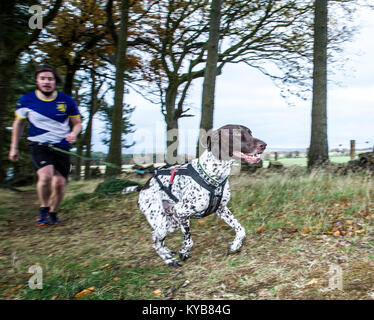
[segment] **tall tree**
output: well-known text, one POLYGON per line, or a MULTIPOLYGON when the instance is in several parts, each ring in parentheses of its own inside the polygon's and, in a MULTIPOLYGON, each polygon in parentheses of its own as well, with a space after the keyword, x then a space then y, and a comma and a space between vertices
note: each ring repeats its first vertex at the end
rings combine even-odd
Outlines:
MULTIPOLYGON (((0 91, 0 101, 2 101, 2 106, 0 109, 0 183, 5 177, 5 170, 3 166, 3 161, 7 153, 4 136, 5 136, 5 117, 10 106, 9 95, 11 83, 14 79, 17 63, 23 52, 27 50, 30 45, 38 38, 42 30, 38 28, 32 29, 29 26, 29 21, 32 15, 28 11, 31 6, 37 4, 42 4, 39 1, 25 0, 19 1, 1 1, 0 4, 0 91)), ((55 18, 63 0, 57 0, 49 7, 49 11, 43 16, 43 27, 49 24, 55 18)))
MULTIPOLYGON (((251 67, 256 68, 271 78, 280 89, 282 97, 289 97, 295 94, 304 99, 310 98, 313 51, 314 0, 268 0, 229 0, 223 1, 221 13, 220 44, 217 67, 217 75, 221 74, 225 63, 244 63, 251 67)), ((143 43, 148 61, 145 79, 151 80, 149 85, 142 90, 146 97, 161 106, 161 111, 165 119, 167 130, 173 129, 177 133, 179 119, 192 115, 187 104, 188 91, 194 79, 204 77, 207 54, 207 43, 209 36, 209 1, 193 0, 166 0, 160 2, 152 8, 143 23, 144 31, 137 39, 143 43), (151 94, 155 95, 150 99, 151 94)), ((332 53, 352 34, 352 26, 340 22, 332 28, 329 45, 332 53)), ((356 1, 353 0, 335 1, 336 6, 347 6, 356 1)), ((172 149, 178 144, 173 140, 165 144, 172 149)), ((350 15, 348 10, 343 19, 350 15)))
MULTIPOLYGON (((303 1, 273 0, 268 1, 254 0, 238 0, 236 1, 224 1, 222 7, 221 28, 219 38, 222 44, 218 57, 216 74, 219 75, 226 63, 245 63, 260 70, 266 74, 272 76, 265 68, 270 65, 278 67, 278 72, 272 78, 283 83, 300 83, 310 79, 305 67, 305 60, 310 59, 312 43, 309 32, 312 22, 310 18, 311 3, 303 1), (302 72, 304 77, 299 76, 302 72)), ((178 144, 178 120, 184 117, 191 116, 185 102, 188 95, 188 91, 194 79, 204 77, 206 64, 209 34, 209 16, 210 10, 209 1, 186 0, 177 2, 172 0, 159 2, 147 16, 146 31, 139 37, 146 47, 148 60, 149 79, 156 85, 147 87, 144 92, 156 94, 156 102, 161 105, 161 111, 165 119, 167 131, 173 131, 174 140, 167 140, 168 154, 167 159, 176 159, 175 155, 168 156, 178 144)))
POLYGON ((213 128, 213 119, 214 111, 216 79, 217 73, 218 50, 220 30, 221 10, 223 0, 212 0, 210 12, 210 25, 206 66, 204 76, 201 111, 200 132, 196 155, 199 156, 199 150, 204 147, 200 145, 201 135, 203 131, 207 132, 213 128))
POLYGON ((329 161, 328 150, 327 123, 327 54, 328 32, 328 0, 315 0, 315 11, 314 34, 313 84, 312 113, 311 138, 308 156, 308 166, 309 168, 324 164, 329 161))
POLYGON ((86 148, 85 155, 86 159, 84 163, 85 165, 84 176, 85 180, 90 179, 91 172, 90 167, 91 162, 90 157, 91 159, 92 138, 93 124, 93 119, 95 115, 98 111, 100 106, 100 102, 106 94, 104 93, 101 98, 97 95, 104 83, 105 79, 100 79, 96 74, 94 70, 91 70, 91 88, 89 104, 89 109, 88 107, 89 112, 87 124, 83 137, 83 141, 86 148))
POLYGON ((57 17, 45 30, 37 42, 33 47, 34 51, 34 59, 49 63, 61 70, 65 77, 62 92, 72 96, 75 76, 80 69, 97 68, 104 63, 100 59, 101 55, 114 53, 114 46, 108 40, 106 28, 103 24, 105 17, 105 10, 99 0, 91 0, 89 1, 76 1, 64 2, 57 17))
POLYGON ((115 98, 112 117, 112 126, 111 139, 109 148, 109 152, 107 160, 108 162, 116 165, 116 167, 108 166, 106 168, 106 176, 113 176, 118 174, 121 172, 122 158, 122 152, 123 112, 124 104, 123 106, 124 88, 124 77, 127 46, 128 30, 129 8, 129 0, 121 0, 121 12, 120 27, 116 52, 116 61, 115 94, 115 98))

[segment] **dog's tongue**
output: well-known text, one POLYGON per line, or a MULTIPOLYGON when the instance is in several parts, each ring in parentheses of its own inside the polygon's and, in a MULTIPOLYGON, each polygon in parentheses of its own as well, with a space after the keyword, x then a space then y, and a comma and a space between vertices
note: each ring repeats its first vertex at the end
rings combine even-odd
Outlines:
POLYGON ((247 155, 243 153, 239 152, 234 152, 233 155, 239 158, 241 158, 248 162, 252 163, 256 163, 260 161, 260 156, 256 155, 247 155))

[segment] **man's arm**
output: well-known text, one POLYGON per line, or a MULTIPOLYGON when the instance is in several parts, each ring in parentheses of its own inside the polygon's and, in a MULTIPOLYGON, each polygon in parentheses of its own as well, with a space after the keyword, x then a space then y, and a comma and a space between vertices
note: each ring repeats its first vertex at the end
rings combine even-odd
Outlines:
POLYGON ((13 162, 14 162, 19 160, 19 155, 18 144, 24 130, 26 122, 25 119, 16 116, 12 126, 12 131, 11 142, 10 146, 9 159, 13 162))
POLYGON ((66 136, 66 140, 70 143, 74 143, 75 142, 78 135, 82 130, 82 126, 81 119, 78 115, 78 117, 71 117, 70 120, 72 124, 72 129, 70 133, 66 136))

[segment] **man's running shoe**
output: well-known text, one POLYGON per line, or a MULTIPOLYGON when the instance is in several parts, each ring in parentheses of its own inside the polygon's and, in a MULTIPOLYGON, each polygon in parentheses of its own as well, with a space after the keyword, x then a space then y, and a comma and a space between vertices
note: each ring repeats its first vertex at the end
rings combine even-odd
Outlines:
POLYGON ((62 223, 62 221, 57 217, 57 213, 55 212, 49 212, 49 215, 48 222, 50 225, 54 225, 62 223))
POLYGON ((40 207, 39 210, 39 217, 36 221, 36 223, 40 226, 48 225, 49 223, 49 207, 40 207))

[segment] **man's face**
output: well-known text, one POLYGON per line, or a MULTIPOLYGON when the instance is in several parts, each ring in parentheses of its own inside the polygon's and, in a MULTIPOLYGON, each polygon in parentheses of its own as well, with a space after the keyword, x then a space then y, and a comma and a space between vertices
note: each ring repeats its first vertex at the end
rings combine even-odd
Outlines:
POLYGON ((56 87, 56 81, 53 73, 48 71, 44 71, 46 72, 41 72, 37 74, 36 80, 36 84, 39 90, 43 92, 44 94, 48 95, 53 93, 56 87))

